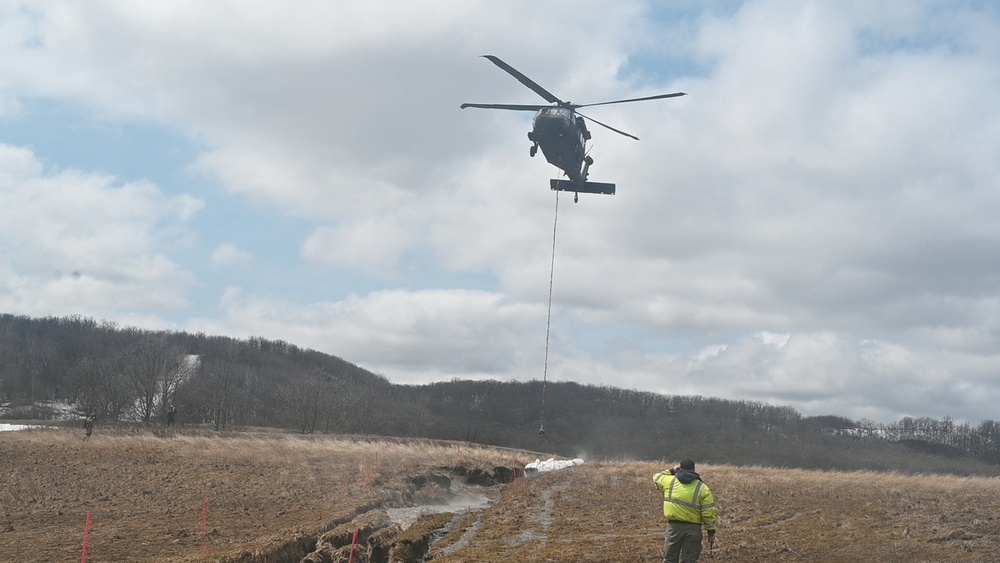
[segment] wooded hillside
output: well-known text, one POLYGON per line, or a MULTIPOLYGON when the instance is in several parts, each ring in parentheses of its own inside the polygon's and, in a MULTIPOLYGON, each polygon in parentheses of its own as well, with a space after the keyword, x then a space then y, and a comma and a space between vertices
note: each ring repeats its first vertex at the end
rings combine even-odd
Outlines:
POLYGON ((247 427, 277 427, 304 433, 372 434, 450 439, 594 458, 649 459, 692 457, 709 462, 819 468, 1000 473, 1000 424, 988 419, 976 426, 948 419, 906 418, 890 425, 835 416, 804 417, 793 408, 756 402, 661 394, 564 382, 548 382, 542 419, 542 383, 456 380, 420 386, 398 385, 339 358, 284 342, 135 329, 78 317, 37 319, 0 314, 0 400, 4 418, 49 418, 45 403, 71 403, 79 415, 94 413, 101 424, 120 422, 163 425, 168 404, 177 406, 179 424, 209 426, 217 430, 247 427))

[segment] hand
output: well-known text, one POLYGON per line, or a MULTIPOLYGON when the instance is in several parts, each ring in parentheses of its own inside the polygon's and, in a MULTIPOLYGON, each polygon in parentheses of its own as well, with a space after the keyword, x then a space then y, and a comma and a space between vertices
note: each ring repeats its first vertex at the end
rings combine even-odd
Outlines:
POLYGON ((715 534, 711 534, 707 536, 707 542, 710 548, 714 546, 715 538, 716 538, 715 534))

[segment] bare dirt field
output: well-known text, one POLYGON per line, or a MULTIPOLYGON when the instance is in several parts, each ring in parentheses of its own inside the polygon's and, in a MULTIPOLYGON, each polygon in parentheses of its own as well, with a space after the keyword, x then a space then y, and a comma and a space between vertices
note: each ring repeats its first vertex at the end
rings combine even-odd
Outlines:
MULTIPOLYGON (((510 481, 500 469, 535 460, 525 452, 423 441, 370 440, 273 434, 111 433, 100 430, 84 443, 81 430, 0 432, 0 561, 81 561, 87 512, 91 514, 86 557, 87 562, 158 561, 224 562, 347 561, 354 530, 361 530, 353 562, 431 561, 436 563, 534 561, 656 562, 662 555, 663 521, 660 496, 650 477, 663 466, 652 463, 590 463, 496 486, 489 480, 510 481), (386 509, 416 503, 440 504, 449 486, 455 490, 465 474, 483 484, 481 495, 493 501, 486 509, 471 507, 454 515, 424 516, 404 531, 386 521, 386 509), (425 556, 427 538, 434 540, 425 556)), ((720 504, 720 530, 714 551, 703 556, 704 561, 772 562, 777 561, 1000 562, 1000 479, 935 475, 912 476, 858 472, 824 472, 750 467, 698 466, 720 504)))
POLYGON ((487 470, 516 463, 512 451, 419 441, 356 440, 277 434, 240 434, 227 436, 109 432, 99 428, 91 439, 83 441, 83 429, 4 432, 0 436, 0 562, 81 561, 87 513, 91 513, 86 562, 165 561, 283 561, 294 539, 314 536, 373 507, 403 506, 424 482, 413 478, 441 473, 442 466, 460 471, 487 470))
MULTIPOLYGON (((767 562, 1000 562, 1000 479, 834 472, 716 466, 705 466, 698 469, 713 491, 720 506, 720 531, 712 553, 705 552, 702 561, 767 562)), ((525 480, 507 488, 501 500, 478 519, 476 537, 464 550, 432 559, 435 563, 482 561, 659 561, 662 556, 663 520, 660 494, 652 484, 651 475, 664 467, 644 462, 636 463, 583 465, 525 480)), ((448 537, 434 545, 436 550, 445 547, 448 537)))

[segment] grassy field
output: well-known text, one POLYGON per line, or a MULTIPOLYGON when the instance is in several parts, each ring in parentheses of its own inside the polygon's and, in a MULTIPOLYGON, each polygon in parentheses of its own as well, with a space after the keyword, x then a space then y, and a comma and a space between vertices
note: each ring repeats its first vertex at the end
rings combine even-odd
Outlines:
MULTIPOLYGON (((496 469, 535 460, 532 453, 424 441, 358 440, 278 434, 159 434, 99 431, 85 443, 80 430, 0 432, 0 561, 81 561, 87 512, 92 514, 87 549, 87 562, 158 561, 299 561, 302 546, 347 532, 374 518, 369 509, 396 506, 420 499, 424 477, 443 473, 489 475, 496 469)), ((754 467, 698 466, 721 506, 718 543, 702 560, 751 562, 938 561, 988 562, 1000 559, 1000 478, 808 471, 754 467)), ((490 507, 436 520, 447 524, 425 559, 436 563, 534 561, 655 562, 661 557, 663 529, 661 499, 650 478, 662 465, 645 462, 588 464, 483 489, 496 502, 490 507)), ((353 561, 368 563, 360 551, 353 561)))
MULTIPOLYGON (((769 562, 788 561, 814 562, 1000 562, 1000 479, 806 471, 782 469, 705 466, 698 469, 720 503, 720 529, 713 553, 702 555, 705 561, 769 562)), ((479 517, 478 531, 466 549, 432 560, 436 563, 468 561, 660 561, 664 523, 659 493, 652 484, 651 475, 664 467, 646 462, 586 465, 519 482, 507 491, 499 503, 479 517)), ((449 537, 434 547, 444 547, 449 537)))

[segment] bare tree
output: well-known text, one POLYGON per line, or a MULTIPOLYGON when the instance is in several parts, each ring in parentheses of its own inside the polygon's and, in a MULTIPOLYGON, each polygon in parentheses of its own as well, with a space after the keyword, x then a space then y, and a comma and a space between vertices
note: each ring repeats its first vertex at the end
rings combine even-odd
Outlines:
POLYGON ((248 412, 252 407, 252 390, 257 378, 243 345, 235 341, 228 344, 220 354, 202 358, 202 363, 199 369, 203 398, 208 404, 205 413, 216 429, 220 430, 232 425, 242 425, 253 418, 252 412, 248 412))
POLYGON ((211 384, 212 398, 212 422, 216 430, 221 430, 231 423, 233 418, 235 407, 237 403, 237 390, 238 386, 237 377, 237 366, 229 363, 218 363, 210 367, 206 374, 211 384))
POLYGON ((137 398, 134 408, 136 419, 148 424, 155 414, 162 414, 166 409, 166 405, 177 383, 184 354, 180 348, 169 344, 165 335, 142 335, 127 351, 124 358, 124 366, 127 380, 137 398))
POLYGON ((87 357, 77 364, 73 376, 77 397, 81 407, 88 413, 92 413, 103 419, 118 420, 132 405, 134 397, 130 392, 130 387, 123 374, 122 356, 106 354, 87 357))
POLYGON ((286 380, 281 388, 280 393, 287 414, 296 428, 303 434, 310 434, 316 432, 318 423, 329 409, 326 388, 326 375, 317 369, 298 374, 286 380))

